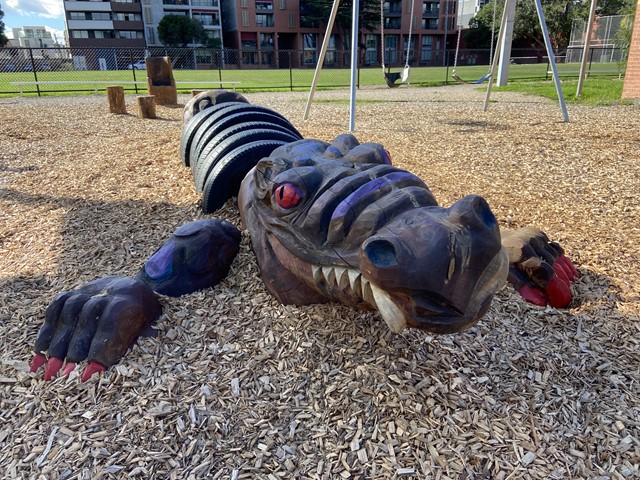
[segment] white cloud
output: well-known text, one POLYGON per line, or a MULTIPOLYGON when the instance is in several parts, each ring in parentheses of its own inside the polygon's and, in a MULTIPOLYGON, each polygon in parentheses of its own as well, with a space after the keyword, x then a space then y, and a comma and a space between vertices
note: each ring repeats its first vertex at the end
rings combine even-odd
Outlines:
POLYGON ((29 16, 41 16, 47 18, 63 18, 64 14, 63 0, 5 0, 5 5, 16 11, 18 14, 29 16))

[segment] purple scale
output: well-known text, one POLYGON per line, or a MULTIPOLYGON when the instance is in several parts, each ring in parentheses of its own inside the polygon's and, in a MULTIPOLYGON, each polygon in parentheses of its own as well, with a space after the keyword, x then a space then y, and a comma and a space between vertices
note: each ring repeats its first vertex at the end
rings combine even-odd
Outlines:
POLYGON ((159 279, 171 273, 172 269, 173 253, 175 244, 172 242, 164 245, 153 254, 151 258, 145 263, 144 268, 147 275, 151 278, 155 280, 159 279))
POLYGON ((374 179, 361 186, 343 200, 333 212, 331 220, 345 216, 348 211, 355 205, 372 192, 392 183, 404 179, 415 179, 422 183, 417 176, 407 172, 393 172, 382 177, 374 179))

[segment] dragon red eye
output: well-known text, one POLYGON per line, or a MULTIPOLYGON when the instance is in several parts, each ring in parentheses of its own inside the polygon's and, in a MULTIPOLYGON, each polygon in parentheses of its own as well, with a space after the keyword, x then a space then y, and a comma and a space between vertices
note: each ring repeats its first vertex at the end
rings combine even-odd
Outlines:
POLYGON ((298 205, 302 199, 303 194, 299 187, 293 184, 289 183, 284 183, 277 186, 274 193, 276 202, 281 208, 288 209, 292 208, 298 205))

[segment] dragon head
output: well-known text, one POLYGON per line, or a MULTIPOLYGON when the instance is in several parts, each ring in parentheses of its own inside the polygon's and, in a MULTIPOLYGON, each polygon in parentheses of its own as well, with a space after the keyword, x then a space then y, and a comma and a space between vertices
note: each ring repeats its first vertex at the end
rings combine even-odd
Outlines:
POLYGON ((352 135, 342 135, 330 144, 316 140, 303 140, 277 148, 269 158, 261 160, 245 178, 238 199, 243 222, 249 229, 262 276, 268 289, 283 303, 304 304, 336 301, 361 308, 378 310, 390 329, 397 332, 406 327, 418 328, 438 333, 456 332, 471 326, 486 312, 495 292, 507 278, 508 260, 501 247, 499 228, 487 202, 480 196, 467 196, 448 208, 440 207, 424 182, 411 173, 392 166, 389 155, 378 143, 359 144, 352 135))

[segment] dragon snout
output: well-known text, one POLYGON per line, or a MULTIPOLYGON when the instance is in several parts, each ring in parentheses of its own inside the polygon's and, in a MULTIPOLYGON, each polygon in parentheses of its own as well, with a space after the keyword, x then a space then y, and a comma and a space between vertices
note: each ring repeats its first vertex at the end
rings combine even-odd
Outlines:
POLYGON ((486 201, 480 196, 467 196, 447 209, 439 207, 427 207, 415 209, 395 218, 375 234, 363 242, 360 255, 362 276, 386 294, 389 302, 393 302, 395 315, 401 312, 405 325, 442 333, 461 330, 473 324, 486 310, 493 295, 506 278, 505 260, 501 252, 500 235, 496 220, 486 201))

